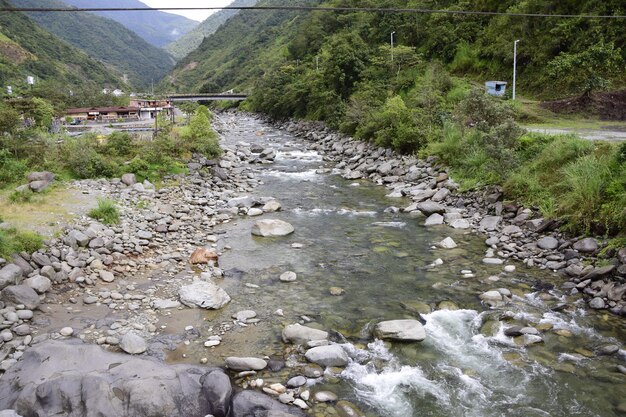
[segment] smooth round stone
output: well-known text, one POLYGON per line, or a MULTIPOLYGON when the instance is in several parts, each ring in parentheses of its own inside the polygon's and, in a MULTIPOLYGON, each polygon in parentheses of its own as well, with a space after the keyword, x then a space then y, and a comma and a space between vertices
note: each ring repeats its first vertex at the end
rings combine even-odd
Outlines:
POLYGON ((315 393, 314 397, 317 402, 333 402, 337 401, 338 397, 337 395, 331 392, 327 391, 320 391, 315 393))
POLYGON ((285 282, 293 282, 297 280, 297 275, 295 272, 291 271, 287 271, 280 275, 280 281, 285 282))
POLYGON ((74 332, 73 328, 69 327, 65 327, 61 329, 59 333, 63 336, 66 337, 72 336, 74 332))
POLYGON ((287 382, 287 386, 291 388, 295 388, 303 386, 306 384, 307 380, 304 376, 297 376, 292 378, 287 382))
POLYGON ((144 353, 147 349, 147 344, 145 340, 140 336, 134 333, 126 333, 122 338, 119 345, 121 349, 125 352, 129 354, 139 354, 144 353))
POLYGON ((318 378, 322 376, 324 372, 323 368, 320 366, 316 364, 308 364, 304 369, 303 373, 306 377, 311 378, 318 378))
POLYGON ((221 342, 217 340, 209 340, 204 343, 205 348, 206 347, 213 347, 218 346, 221 342))
POLYGON ((238 321, 242 322, 246 322, 247 320, 255 318, 257 315, 256 311, 250 310, 246 310, 238 312, 236 314, 232 315, 232 318, 236 319, 238 321))
POLYGON ((345 294, 345 290, 343 288, 337 287, 331 287, 329 290, 330 294, 334 296, 341 296, 345 294))
POLYGON ((511 273, 515 271, 516 269, 517 268, 513 265, 507 265, 504 267, 504 271, 508 273, 511 273))
POLYGON ((484 258, 482 262, 488 265, 501 265, 505 262, 501 259, 497 258, 484 258))
POLYGON ((251 370, 258 371, 266 368, 267 364, 265 360, 257 358, 245 357, 247 358, 233 357, 228 357, 225 361, 228 368, 237 371, 247 371, 251 370))
POLYGON ((261 215, 264 213, 263 210, 256 208, 252 208, 248 210, 247 215, 252 217, 261 215))
POLYGON ((29 325, 25 324, 21 324, 23 325, 16 326, 13 330, 17 336, 25 336, 31 334, 31 330, 29 325))
POLYGON ((93 304, 97 302, 98 300, 98 298, 94 296, 88 296, 83 299, 83 303, 87 305, 93 304))

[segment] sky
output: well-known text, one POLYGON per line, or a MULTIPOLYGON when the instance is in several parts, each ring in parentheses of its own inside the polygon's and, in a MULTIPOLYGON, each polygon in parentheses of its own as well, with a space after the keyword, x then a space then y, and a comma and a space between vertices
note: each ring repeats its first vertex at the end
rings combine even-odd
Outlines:
MULTIPOLYGON (((178 6, 183 7, 201 7, 205 6, 212 7, 228 6, 233 0, 140 0, 148 6, 155 8, 162 7, 174 7, 178 6)), ((211 14, 216 11, 204 10, 197 10, 195 11, 169 11, 167 12, 181 15, 197 21, 203 21, 211 14)))

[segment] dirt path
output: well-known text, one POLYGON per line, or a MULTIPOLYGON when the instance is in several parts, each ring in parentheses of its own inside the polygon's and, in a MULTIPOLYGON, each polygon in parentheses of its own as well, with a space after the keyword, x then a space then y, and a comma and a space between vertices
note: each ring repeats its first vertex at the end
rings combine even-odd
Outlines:
POLYGON ((524 128, 532 132, 535 132, 554 135, 569 134, 574 134, 579 136, 584 139, 614 142, 619 142, 626 141, 626 129, 622 130, 608 129, 607 130, 601 129, 570 128, 551 128, 541 127, 525 126, 524 128))

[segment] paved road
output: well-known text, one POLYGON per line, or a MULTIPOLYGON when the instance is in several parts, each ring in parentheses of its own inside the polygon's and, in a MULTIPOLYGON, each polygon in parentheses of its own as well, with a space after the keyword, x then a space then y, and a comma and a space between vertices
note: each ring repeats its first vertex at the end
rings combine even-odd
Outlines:
POLYGON ((583 138, 590 140, 598 140, 616 142, 626 141, 626 129, 622 130, 618 130, 606 129, 608 130, 566 128, 549 128, 526 126, 525 127, 528 131, 557 135, 558 134, 575 134, 583 138))

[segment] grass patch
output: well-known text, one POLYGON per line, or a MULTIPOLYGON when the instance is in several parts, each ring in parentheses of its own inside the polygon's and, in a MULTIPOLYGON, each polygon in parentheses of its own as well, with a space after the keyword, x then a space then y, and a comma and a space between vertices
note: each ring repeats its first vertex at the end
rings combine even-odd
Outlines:
POLYGON ((10 258, 11 255, 17 253, 22 252, 32 253, 43 247, 43 239, 39 234, 28 231, 21 231, 16 228, 8 228, 6 229, 0 229, 0 257, 6 258, 10 258))
POLYGON ((118 224, 120 219, 119 211, 114 201, 107 199, 98 199, 98 206, 90 211, 89 210, 88 216, 97 220, 107 225, 111 225, 118 224))
POLYGON ((29 188, 25 188, 20 190, 16 190, 11 193, 8 198, 13 203, 19 204, 30 203, 33 201, 35 193, 29 188))

